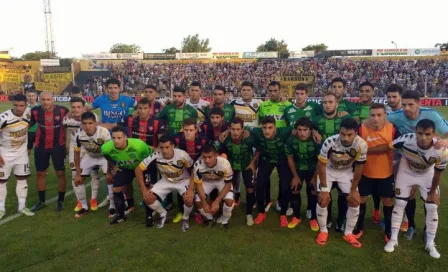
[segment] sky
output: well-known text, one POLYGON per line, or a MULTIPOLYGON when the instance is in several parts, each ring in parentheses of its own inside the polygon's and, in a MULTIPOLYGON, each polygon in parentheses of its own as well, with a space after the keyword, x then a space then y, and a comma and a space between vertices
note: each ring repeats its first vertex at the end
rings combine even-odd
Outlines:
MULTIPOLYGON (((80 57, 85 53, 108 52, 111 46, 116 43, 138 44, 145 53, 156 53, 173 46, 180 48, 183 37, 197 33, 203 38, 209 38, 212 52, 238 52, 255 51, 257 46, 272 37, 285 40, 291 50, 299 50, 309 44, 324 43, 331 49, 355 49, 394 48, 393 41, 401 48, 430 48, 439 42, 448 42, 448 30, 446 24, 446 12, 448 8, 448 0, 409 1, 393 0, 362 1, 356 0, 322 0, 318 1, 280 0, 272 1, 232 0, 220 1, 212 0, 166 1, 144 0, 52 0, 51 4, 55 47, 59 57, 80 57)), ((0 0, 1 13, 0 18, 0 50, 11 49, 11 55, 18 57, 27 52, 45 51, 45 24, 42 0, 0 0)))

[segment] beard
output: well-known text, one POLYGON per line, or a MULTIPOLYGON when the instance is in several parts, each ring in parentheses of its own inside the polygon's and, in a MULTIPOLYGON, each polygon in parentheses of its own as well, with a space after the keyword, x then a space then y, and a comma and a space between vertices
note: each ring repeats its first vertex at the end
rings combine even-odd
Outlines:
POLYGON ((335 113, 336 111, 336 109, 330 112, 324 110, 324 113, 328 115, 331 115, 335 113))

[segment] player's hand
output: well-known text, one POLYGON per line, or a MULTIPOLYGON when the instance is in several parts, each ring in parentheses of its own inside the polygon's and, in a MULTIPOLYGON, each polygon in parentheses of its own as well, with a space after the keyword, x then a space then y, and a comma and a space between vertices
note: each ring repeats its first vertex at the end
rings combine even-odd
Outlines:
POLYGON ((3 158, 4 157, 0 156, 0 167, 3 167, 5 163, 3 158))
POLYGON ((252 175, 254 179, 256 172, 256 168, 255 163, 253 163, 251 162, 245 170, 250 170, 252 171, 252 175))
POLYGON ((435 190, 433 193, 429 193, 426 200, 427 203, 433 203, 437 205, 440 205, 440 197, 436 194, 435 190))
POLYGON ((212 204, 211 207, 211 212, 212 214, 216 214, 219 210, 220 206, 219 204, 220 204, 219 202, 215 200, 212 204))
POLYGON ((322 138, 322 136, 317 132, 319 131, 313 130, 312 131, 313 140, 316 142, 314 143, 321 144, 322 138))
POLYGON ((69 119, 74 117, 73 113, 70 111, 66 114, 67 119, 68 118, 69 119))
POLYGON ((80 175, 76 175, 74 179, 74 182, 76 186, 78 186, 82 184, 82 177, 80 175))
POLYGON ((112 173, 108 172, 106 175, 106 180, 107 184, 113 184, 113 177, 112 173))
POLYGON ((360 195, 358 190, 356 189, 351 189, 348 197, 348 200, 353 199, 360 204, 360 195))
POLYGON ((250 135, 249 131, 247 130, 243 130, 242 138, 245 139, 249 137, 250 135))
POLYGON ((231 133, 229 132, 231 131, 227 130, 223 132, 218 136, 220 137, 218 137, 220 142, 223 143, 229 135, 231 133))
POLYGON ((448 146, 448 141, 443 139, 438 139, 436 143, 434 144, 434 148, 438 150, 443 148, 447 148, 448 146))
POLYGON ((134 118, 138 116, 139 112, 138 110, 134 110, 133 114, 132 112, 132 117, 134 117, 134 118))
POLYGON ((297 194, 298 190, 299 192, 299 187, 301 184, 300 178, 298 177, 293 177, 291 184, 291 189, 293 194, 297 194))
POLYGON ((149 202, 153 196, 153 194, 152 190, 148 189, 148 191, 147 189, 143 195, 143 199, 147 202, 149 202))
POLYGON ((195 191, 191 188, 188 188, 186 192, 185 193, 185 201, 188 202, 193 200, 194 192, 195 191))
MULTIPOLYGON (((350 114, 347 113, 349 112, 343 111, 339 112, 338 111, 337 115, 340 119, 341 118, 350 114)), ((357 117, 354 118, 356 121, 356 118, 358 118, 357 122, 358 121, 359 122, 359 118, 357 117)))
POLYGON ((206 200, 204 203, 203 201, 203 208, 205 213, 211 213, 211 208, 209 204, 208 204, 206 200))
POLYGON ((330 199, 330 193, 328 192, 319 192, 318 195, 318 201, 326 202, 329 203, 330 199))

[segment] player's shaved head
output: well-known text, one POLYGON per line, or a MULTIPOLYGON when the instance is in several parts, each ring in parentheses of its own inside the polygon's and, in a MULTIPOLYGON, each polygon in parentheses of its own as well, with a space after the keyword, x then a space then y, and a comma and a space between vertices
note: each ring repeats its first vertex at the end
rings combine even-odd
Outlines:
POLYGON ((40 94, 40 101, 41 105, 44 110, 45 111, 49 111, 53 110, 54 102, 53 98, 53 94, 50 92, 45 91, 40 94))

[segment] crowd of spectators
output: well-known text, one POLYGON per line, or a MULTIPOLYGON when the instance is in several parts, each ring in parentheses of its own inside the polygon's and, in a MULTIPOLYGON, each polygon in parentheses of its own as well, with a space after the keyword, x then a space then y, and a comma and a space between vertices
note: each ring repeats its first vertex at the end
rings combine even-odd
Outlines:
POLYGON ((241 83, 246 80, 254 84, 257 96, 262 97, 266 95, 266 87, 271 80, 280 80, 281 76, 308 75, 314 76, 314 92, 309 96, 320 96, 327 88, 332 79, 336 77, 343 77, 347 82, 347 96, 357 96, 359 84, 367 80, 373 83, 375 87, 375 96, 384 96, 385 87, 392 83, 400 84, 407 90, 417 91, 422 95, 426 94, 430 97, 448 97, 448 60, 435 58, 405 59, 390 59, 316 58, 310 59, 286 60, 262 60, 255 62, 223 62, 201 63, 197 62, 185 63, 161 63, 155 64, 141 63, 137 61, 127 61, 120 64, 106 64, 111 75, 102 77, 91 77, 84 87, 84 94, 96 96, 102 94, 105 88, 104 84, 108 77, 115 77, 123 81, 123 87, 129 94, 135 94, 147 84, 155 84, 164 96, 176 85, 187 87, 191 82, 196 80, 202 82, 203 96, 210 96, 215 85, 224 85, 236 97, 241 83))

